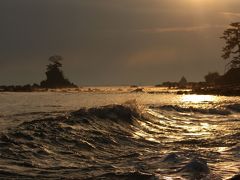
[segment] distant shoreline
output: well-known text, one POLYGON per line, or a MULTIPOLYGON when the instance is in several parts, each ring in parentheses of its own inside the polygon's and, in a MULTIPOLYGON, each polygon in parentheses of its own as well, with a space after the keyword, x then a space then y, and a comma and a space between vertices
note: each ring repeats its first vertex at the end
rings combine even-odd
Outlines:
POLYGON ((195 89, 192 89, 192 93, 199 94, 207 95, 211 95, 228 96, 240 96, 240 85, 236 86, 229 86, 215 87, 211 87, 195 89))
POLYGON ((0 92, 81 92, 85 93, 83 92, 110 93, 142 93, 155 94, 170 93, 182 95, 187 94, 209 95, 226 96, 240 96, 240 85, 236 85, 238 86, 216 86, 192 88, 183 89, 179 88, 157 87, 152 86, 148 86, 136 87, 126 86, 122 87, 118 86, 107 87, 111 89, 101 89, 104 87, 87 87, 67 88, 44 88, 24 86, 0 86, 0 92))

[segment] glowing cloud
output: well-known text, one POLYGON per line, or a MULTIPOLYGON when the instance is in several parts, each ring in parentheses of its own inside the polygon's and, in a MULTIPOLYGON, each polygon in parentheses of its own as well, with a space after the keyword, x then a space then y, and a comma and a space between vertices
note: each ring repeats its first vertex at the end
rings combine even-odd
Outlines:
POLYGON ((227 26, 221 25, 199 25, 201 26, 197 26, 181 27, 172 27, 160 28, 144 29, 139 30, 137 31, 148 33, 157 33, 174 32, 198 32, 203 31, 209 29, 224 28, 227 26))

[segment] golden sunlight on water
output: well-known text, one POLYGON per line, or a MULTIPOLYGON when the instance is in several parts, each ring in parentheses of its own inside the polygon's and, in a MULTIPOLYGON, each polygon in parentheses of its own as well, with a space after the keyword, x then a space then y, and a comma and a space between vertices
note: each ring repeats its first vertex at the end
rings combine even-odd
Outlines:
POLYGON ((215 96, 209 95, 183 95, 181 98, 181 102, 197 103, 213 102, 215 102, 219 99, 215 96))

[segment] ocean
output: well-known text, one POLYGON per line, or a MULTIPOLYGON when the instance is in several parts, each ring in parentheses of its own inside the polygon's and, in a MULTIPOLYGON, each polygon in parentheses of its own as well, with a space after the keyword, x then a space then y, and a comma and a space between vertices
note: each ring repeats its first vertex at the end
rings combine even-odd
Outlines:
POLYGON ((61 90, 54 92, 32 92, 24 93, 4 92, 0 93, 0 179, 138 179, 163 179, 167 180, 176 179, 228 179, 240 173, 240 97, 234 97, 203 95, 177 94, 174 90, 170 90, 145 87, 143 91, 138 92, 128 87, 95 87, 91 88, 83 88, 79 91, 61 90))

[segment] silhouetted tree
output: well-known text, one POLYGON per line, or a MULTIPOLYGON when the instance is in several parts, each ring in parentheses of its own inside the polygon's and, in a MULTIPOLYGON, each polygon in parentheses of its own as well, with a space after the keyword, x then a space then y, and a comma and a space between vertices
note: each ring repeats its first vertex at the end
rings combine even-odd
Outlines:
POLYGON ((235 68, 239 68, 240 66, 240 22, 235 22, 237 23, 231 23, 229 28, 225 30, 222 37, 220 37, 226 41, 226 44, 224 48, 223 49, 223 53, 222 57, 225 59, 231 59, 229 63, 227 63, 226 67, 235 68))
POLYGON ((62 64, 59 62, 63 60, 62 56, 56 55, 53 56, 52 55, 49 59, 50 62, 53 62, 51 64, 47 65, 47 69, 50 70, 54 69, 58 69, 63 66, 62 65, 62 64))
POLYGON ((206 82, 209 83, 215 83, 218 78, 220 78, 220 76, 218 72, 210 72, 204 77, 206 82))
POLYGON ((41 87, 48 88, 61 88, 74 87, 78 87, 72 83, 67 79, 65 78, 63 73, 61 69, 62 65, 60 62, 63 58, 62 57, 58 55, 54 55, 49 58, 50 63, 51 62, 48 66, 47 64, 47 69, 46 73, 47 79, 41 82, 41 87))

